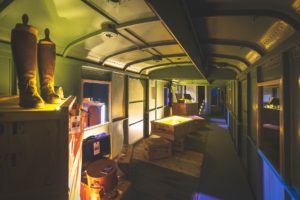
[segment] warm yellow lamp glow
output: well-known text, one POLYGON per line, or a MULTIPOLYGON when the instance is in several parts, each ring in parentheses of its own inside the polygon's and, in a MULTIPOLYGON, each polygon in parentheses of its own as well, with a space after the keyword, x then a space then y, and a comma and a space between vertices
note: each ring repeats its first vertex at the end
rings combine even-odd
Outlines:
POLYGON ((252 64, 260 58, 260 56, 256 51, 252 50, 250 51, 249 52, 246 56, 246 59, 252 63, 252 64))
POLYGON ((300 12, 300 0, 293 0, 292 7, 296 12, 300 12))
POLYGON ((173 116, 165 118, 158 120, 155 121, 158 122, 165 124, 171 125, 175 125, 186 122, 191 120, 193 119, 189 118, 178 116, 173 116))
POLYGON ((286 36, 292 33, 293 31, 291 27, 288 24, 281 20, 278 20, 272 24, 264 34, 260 40, 260 42, 265 49, 269 49, 273 47, 280 39, 285 38, 284 36, 286 36))

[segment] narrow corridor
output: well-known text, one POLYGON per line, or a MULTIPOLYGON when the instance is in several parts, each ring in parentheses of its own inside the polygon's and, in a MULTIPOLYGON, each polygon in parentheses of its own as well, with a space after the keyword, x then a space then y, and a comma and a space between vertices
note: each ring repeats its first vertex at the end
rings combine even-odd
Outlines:
POLYGON ((228 200, 249 200, 253 199, 253 195, 248 184, 245 173, 240 160, 234 148, 234 145, 226 126, 225 120, 215 118, 211 118, 210 123, 207 127, 209 132, 207 141, 206 146, 204 164, 202 167, 199 186, 198 190, 203 194, 208 195, 212 197, 217 199, 228 200))

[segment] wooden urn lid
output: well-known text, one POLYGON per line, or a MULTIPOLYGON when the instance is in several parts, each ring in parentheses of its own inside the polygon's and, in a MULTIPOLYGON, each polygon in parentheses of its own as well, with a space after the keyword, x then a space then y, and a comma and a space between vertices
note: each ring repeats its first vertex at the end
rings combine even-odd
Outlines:
POLYGON ((98 160, 90 164, 87 168, 87 174, 88 184, 90 188, 94 185, 99 185, 103 187, 106 194, 114 190, 118 183, 117 174, 117 168, 116 164, 113 160, 109 160, 101 159, 103 160, 98 160))

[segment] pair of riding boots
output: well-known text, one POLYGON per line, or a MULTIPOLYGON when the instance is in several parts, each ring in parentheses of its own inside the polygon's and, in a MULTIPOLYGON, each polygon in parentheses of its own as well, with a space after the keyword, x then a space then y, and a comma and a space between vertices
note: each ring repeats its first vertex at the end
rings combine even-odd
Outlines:
POLYGON ((37 41, 38 32, 36 28, 28 24, 28 17, 25 13, 22 17, 23 23, 18 23, 12 31, 11 34, 11 43, 13 59, 16 69, 18 77, 19 99, 19 105, 24 108, 44 108, 45 102, 51 104, 56 103, 60 103, 61 99, 59 97, 54 91, 54 79, 55 59, 56 55, 55 44, 50 40, 49 35, 50 34, 49 29, 45 29, 45 38, 37 41), (41 96, 39 95, 36 84, 36 70, 38 64, 41 96))

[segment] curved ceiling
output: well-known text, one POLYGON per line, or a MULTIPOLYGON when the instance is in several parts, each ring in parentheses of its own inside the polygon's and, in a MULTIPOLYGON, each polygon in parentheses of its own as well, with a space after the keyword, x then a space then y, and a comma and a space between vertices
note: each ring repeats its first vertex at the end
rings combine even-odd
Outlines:
MULTIPOLYGON (((174 7, 180 7, 184 10, 186 20, 190 22, 188 28, 192 34, 195 42, 202 52, 202 59, 206 60, 206 68, 208 71, 208 79, 210 79, 209 75, 217 70, 228 69, 239 73, 250 67, 275 48, 289 38, 300 29, 300 0, 243 0, 245 1, 237 0, 165 0, 164 4, 174 7)), ((163 6, 160 0, 147 0, 148 3, 166 23, 171 31, 176 32, 181 36, 184 31, 178 32, 180 25, 171 22, 172 19, 177 21, 176 15, 171 12, 167 12, 168 6, 163 6)))
MULTIPOLYGON (((91 61, 107 67, 115 68, 139 74, 148 75, 149 72, 164 67, 174 67, 178 66, 178 62, 184 62, 196 67, 189 56, 161 21, 147 4, 142 0, 128 0, 117 3, 107 0, 50 0, 46 1, 32 0, 29 5, 28 0, 0 0, 0 7, 1 11, 0 18, 0 41, 10 42, 10 33, 16 23, 20 23, 22 14, 26 13, 29 17, 29 24, 35 26, 39 31, 39 38, 43 38, 43 29, 47 27, 51 30, 50 38, 56 43, 57 54, 66 57, 79 58, 83 60, 91 61)), ((198 72, 199 79, 205 78, 198 72)))
POLYGON ((58 55, 77 58, 99 64, 103 66, 145 75, 163 72, 168 72, 174 68, 174 72, 185 70, 192 74, 196 73, 199 79, 209 78, 210 74, 227 69, 235 73, 240 73, 248 68, 290 37, 300 29, 300 0, 170 0, 125 0, 118 3, 108 0, 49 0, 45 1, 31 0, 29 5, 28 0, 0 0, 0 41, 10 43, 10 33, 16 23, 20 22, 22 14, 27 13, 30 19, 29 23, 37 27, 39 31, 39 38, 43 38, 43 31, 47 26, 51 32, 50 38, 56 43, 58 55))

